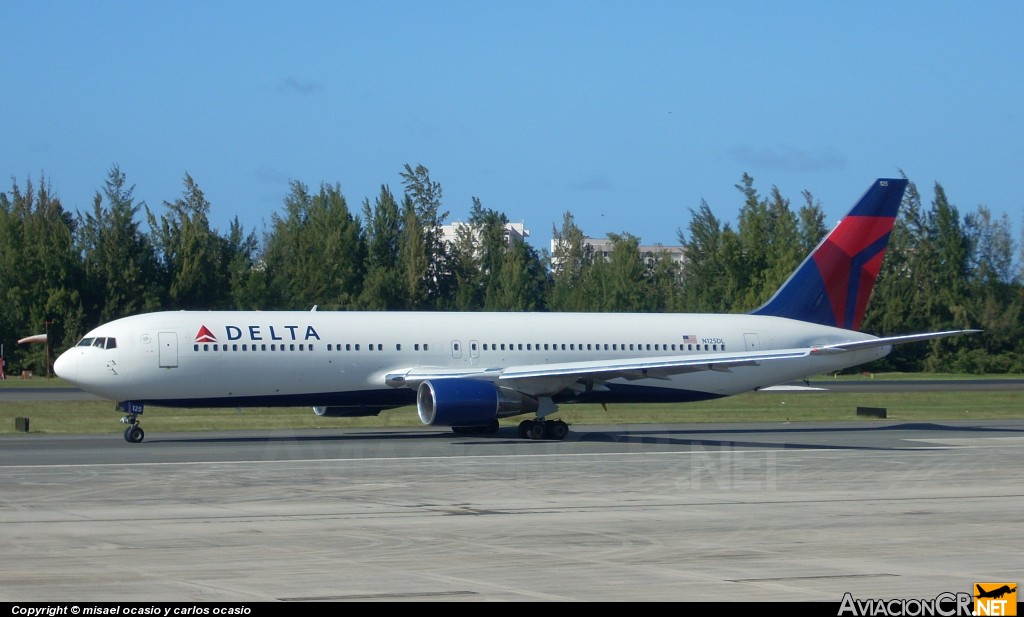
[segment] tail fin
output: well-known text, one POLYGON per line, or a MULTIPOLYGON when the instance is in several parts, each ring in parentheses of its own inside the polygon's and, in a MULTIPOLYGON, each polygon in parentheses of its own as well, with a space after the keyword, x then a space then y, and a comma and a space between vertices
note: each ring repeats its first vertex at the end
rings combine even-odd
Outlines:
POLYGON ((864 317, 868 301, 879 272, 892 228, 908 182, 904 179, 877 179, 840 223, 815 249, 775 294, 752 314, 777 316, 854 330, 859 329, 864 317))

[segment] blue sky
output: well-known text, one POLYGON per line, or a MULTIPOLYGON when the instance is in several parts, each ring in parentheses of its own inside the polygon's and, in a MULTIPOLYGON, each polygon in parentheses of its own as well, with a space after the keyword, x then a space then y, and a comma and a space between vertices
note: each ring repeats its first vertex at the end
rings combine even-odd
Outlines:
POLYGON ((630 232, 647 244, 675 244, 703 199, 723 221, 734 221, 743 201, 735 186, 747 172, 763 195, 776 185, 797 209, 809 190, 834 224, 875 178, 906 173, 929 201, 938 182, 963 215, 982 205, 1010 219, 1017 241, 1024 221, 1024 2, 850 2, 518 1, 145 2, 4 1, 0 64, 4 84, 0 170, 7 175, 0 191, 45 177, 67 209, 87 211, 115 163, 124 172, 138 199, 160 214, 163 202, 181 197, 187 172, 210 200, 212 224, 223 232, 236 215, 247 228, 262 232, 282 206, 290 182, 338 184, 354 212, 387 185, 399 194, 403 165, 424 165, 442 188, 449 221, 465 219, 474 198, 529 228, 532 244, 541 250, 568 211, 587 235, 630 232))

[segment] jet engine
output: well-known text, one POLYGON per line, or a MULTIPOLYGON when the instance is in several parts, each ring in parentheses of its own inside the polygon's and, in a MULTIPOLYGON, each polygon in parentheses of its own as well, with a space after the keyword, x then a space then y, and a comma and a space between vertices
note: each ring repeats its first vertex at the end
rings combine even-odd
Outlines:
POLYGON ((378 416, 382 410, 382 407, 377 407, 362 405, 353 405, 351 406, 314 406, 313 411, 317 416, 328 417, 355 417, 378 416))
POLYGON ((452 378, 423 381, 417 389, 417 412, 422 423, 428 425, 457 427, 489 425, 504 417, 536 412, 540 406, 537 399, 517 391, 499 387, 490 382, 469 379, 452 378))

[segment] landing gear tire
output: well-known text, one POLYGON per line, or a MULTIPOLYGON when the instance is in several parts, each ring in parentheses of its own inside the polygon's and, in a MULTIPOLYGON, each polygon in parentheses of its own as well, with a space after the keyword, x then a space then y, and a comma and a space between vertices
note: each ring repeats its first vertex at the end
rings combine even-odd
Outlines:
POLYGON ((534 421, 528 420, 523 420, 519 425, 519 439, 529 439, 529 431, 530 427, 534 426, 534 421))
POLYGON ((547 434, 550 439, 558 441, 564 440, 568 434, 569 430, 568 424, 561 420, 555 420, 548 423, 547 430, 547 434))
POLYGON ((527 430, 527 437, 532 440, 541 440, 545 438, 546 432, 546 427, 544 422, 535 421, 527 430))
POLYGON ((520 423, 518 429, 519 436, 524 439, 537 440, 551 440, 560 441, 565 439, 569 431, 569 426, 563 420, 525 420, 520 423))
POLYGON ((137 425, 131 425, 124 432, 124 436, 125 440, 131 443, 141 443, 144 439, 145 434, 142 428, 137 425))
POLYGON ((533 420, 525 420, 520 423, 518 427, 518 431, 519 437, 525 439, 530 438, 530 432, 535 423, 533 420))

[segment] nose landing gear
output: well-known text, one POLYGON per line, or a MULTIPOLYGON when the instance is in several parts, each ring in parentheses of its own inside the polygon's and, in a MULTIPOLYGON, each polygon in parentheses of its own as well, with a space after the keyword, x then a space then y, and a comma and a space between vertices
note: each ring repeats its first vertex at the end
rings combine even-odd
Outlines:
POLYGON ((121 418, 120 422, 128 425, 123 434, 125 440, 130 443, 141 443, 145 437, 145 433, 139 424, 139 417, 143 412, 143 404, 127 401, 118 404, 117 409, 125 411, 127 415, 121 418))
POLYGON ((125 429, 123 435, 125 440, 131 443, 139 443, 143 441, 145 434, 142 428, 137 424, 138 420, 136 419, 130 419, 127 416, 121 420, 124 423, 132 424, 127 428, 125 429))

